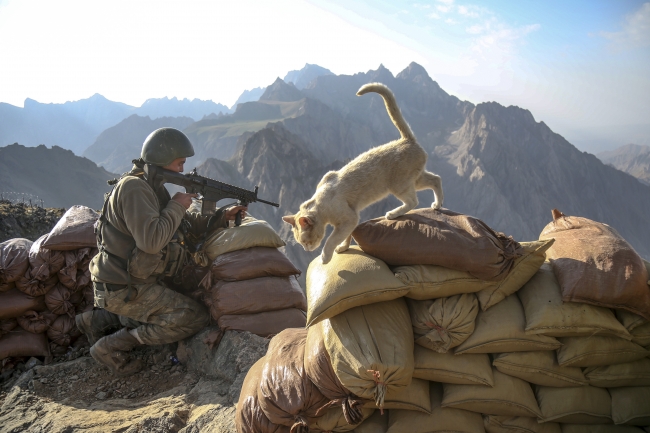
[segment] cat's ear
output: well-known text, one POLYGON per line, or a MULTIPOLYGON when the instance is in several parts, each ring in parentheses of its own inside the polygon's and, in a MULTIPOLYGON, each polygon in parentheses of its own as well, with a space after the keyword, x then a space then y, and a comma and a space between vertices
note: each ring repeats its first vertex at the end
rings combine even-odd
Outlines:
POLYGON ((283 216, 282 218, 284 222, 291 224, 289 225, 295 226, 295 216, 291 215, 287 216, 283 216))
POLYGON ((306 229, 311 227, 313 225, 313 221, 308 217, 300 217, 298 220, 299 223, 302 229, 306 229))

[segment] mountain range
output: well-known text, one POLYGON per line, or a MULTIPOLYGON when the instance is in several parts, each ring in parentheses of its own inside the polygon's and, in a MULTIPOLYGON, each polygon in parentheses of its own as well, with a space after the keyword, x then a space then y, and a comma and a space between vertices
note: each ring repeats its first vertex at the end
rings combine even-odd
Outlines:
POLYGON ((596 156, 605 163, 634 176, 646 185, 650 185, 650 146, 644 145, 629 144, 611 151, 599 152, 596 156))

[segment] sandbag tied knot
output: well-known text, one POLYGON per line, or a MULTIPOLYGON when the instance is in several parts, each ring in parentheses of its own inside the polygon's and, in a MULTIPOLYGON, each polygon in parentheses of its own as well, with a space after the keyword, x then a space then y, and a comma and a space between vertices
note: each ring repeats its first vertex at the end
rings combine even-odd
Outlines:
POLYGON ((347 422, 351 425, 355 425, 360 424, 363 420, 363 412, 362 414, 363 400, 353 399, 351 395, 343 399, 342 406, 343 414, 347 422))
POLYGON ((309 433, 309 426, 307 421, 305 417, 301 413, 299 414, 294 417, 295 423, 292 425, 290 429, 290 433, 309 433))
POLYGON ((373 374, 373 379, 376 384, 375 393, 375 402, 377 406, 380 410, 381 415, 383 415, 383 411, 384 401, 387 389, 385 383, 380 380, 380 372, 376 370, 366 370, 373 374))

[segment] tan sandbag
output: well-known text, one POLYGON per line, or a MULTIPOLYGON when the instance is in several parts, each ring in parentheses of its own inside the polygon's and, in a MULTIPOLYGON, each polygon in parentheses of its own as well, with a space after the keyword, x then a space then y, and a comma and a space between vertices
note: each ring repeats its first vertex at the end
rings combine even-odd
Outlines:
POLYGON ((617 231, 608 225, 580 217, 566 216, 554 209, 554 221, 548 224, 540 235, 540 239, 556 238, 554 245, 546 252, 560 285, 564 301, 581 302, 604 307, 625 309, 650 320, 650 301, 649 272, 641 258, 628 242, 623 239, 617 231))
POLYGON ((88 267, 88 263, 92 255, 92 248, 82 248, 77 250, 69 251, 64 251, 65 265, 58 273, 59 282, 73 291, 76 291, 90 283, 90 273, 88 267))
POLYGON ((475 320, 479 310, 478 303, 474 294, 463 294, 441 299, 420 301, 411 299, 406 299, 413 327, 413 331, 416 344, 441 353, 445 353, 450 349, 459 345, 471 335, 475 327, 475 320))
POLYGON ((494 415, 532 417, 541 417, 541 413, 530 385, 522 380, 502 373, 493 369, 494 386, 449 384, 443 384, 443 394, 442 407, 448 407, 467 410, 480 413, 494 415))
POLYGON ((57 315, 67 314, 71 317, 75 317, 75 305, 79 304, 83 298, 83 294, 80 292, 73 292, 69 289, 61 284, 57 284, 49 291, 44 296, 46 305, 51 312, 57 315))
POLYGON ((414 368, 413 357, 414 344, 408 309, 403 298, 377 303, 353 308, 324 321, 322 327, 324 341, 334 371, 343 386, 352 393, 361 398, 374 401, 379 408, 384 408, 384 397, 410 384, 414 368))
POLYGON ((378 409, 380 413, 386 409, 392 410, 397 409, 422 412, 427 414, 431 413, 429 394, 429 382, 424 380, 413 378, 411 382, 408 386, 389 390, 385 396, 383 409, 378 407, 374 401, 367 401, 364 405, 365 408, 369 408, 378 409))
POLYGON ((30 270, 30 274, 31 278, 42 281, 48 280, 57 273, 65 264, 65 258, 62 252, 48 249, 42 246, 48 235, 43 235, 32 244, 29 254, 30 270))
POLYGON ((315 258, 308 267, 306 278, 306 288, 308 307, 307 325, 310 326, 321 320, 329 318, 355 307, 368 304, 392 300, 403 296, 409 290, 395 276, 384 262, 363 252, 358 247, 351 247, 345 252, 334 254, 331 261, 324 265, 320 257, 315 258))
MULTIPOLYGON (((335 406, 323 411, 322 415, 321 415, 309 424, 309 432, 350 432, 359 424, 352 425, 348 423, 343 413, 341 406, 335 406)), ((361 408, 360 412, 362 415, 361 422, 371 416, 376 410, 372 408, 361 408)))
POLYGON ((29 252, 32 245, 32 241, 22 238, 15 238, 0 243, 0 284, 6 284, 16 281, 26 273, 29 266, 29 252))
POLYGON ((67 315, 60 315, 53 321, 47 331, 47 335, 50 340, 60 346, 67 347, 73 342, 75 336, 79 336, 79 331, 76 326, 74 318, 67 315))
POLYGON ((301 273, 282 252, 275 248, 261 247, 255 247, 242 250, 238 250, 223 254, 217 257, 211 264, 211 271, 201 283, 206 289, 212 286, 212 281, 220 280, 231 281, 237 281, 271 276, 282 277, 289 277, 301 273))
POLYGON ((571 387, 587 385, 588 382, 580 368, 574 367, 561 367, 556 360, 556 356, 554 351, 536 351, 532 352, 522 352, 502 353, 494 356, 493 361, 493 365, 501 372, 521 379, 531 383, 543 386, 560 387, 571 387))
POLYGON ((0 320, 3 319, 15 318, 21 316, 30 310, 39 312, 47 310, 43 296, 36 297, 32 297, 14 288, 14 289, 0 294, 0 320))
POLYGON ((46 335, 42 333, 38 334, 31 333, 20 328, 16 328, 0 338, 0 360, 10 357, 50 356, 49 344, 46 335))
POLYGON ((550 264, 546 262, 539 270, 517 293, 524 308, 526 320, 526 333, 545 335, 555 337, 568 337, 589 336, 597 334, 612 335, 627 339, 631 339, 629 332, 616 318, 611 310, 607 308, 581 303, 563 301, 561 290, 550 264))
POLYGON ((226 330, 230 329, 234 330, 247 331, 260 336, 265 337, 275 335, 288 328, 304 328, 306 316, 303 311, 291 307, 290 309, 278 310, 252 314, 236 315, 223 315, 219 318, 217 323, 221 329, 226 330))
POLYGON ((21 291, 29 296, 36 297, 44 295, 58 283, 58 274, 54 274, 45 280, 40 280, 31 276, 29 269, 25 276, 16 281, 16 287, 21 291))
POLYGON ((13 282, 9 283, 0 283, 0 293, 6 292, 16 287, 15 283, 13 282))
POLYGON ((537 418, 527 417, 513 417, 489 415, 484 415, 483 420, 486 433, 561 433, 561 428, 559 423, 554 423, 550 422, 544 423, 538 423, 537 418))
POLYGON ((650 386, 650 358, 642 358, 642 359, 628 363, 611 365, 598 367, 590 367, 585 369, 584 373, 590 385, 598 387, 609 388, 631 386, 650 386))
POLYGON ((414 349, 414 370, 413 377, 435 382, 445 383, 466 384, 480 384, 488 386, 494 386, 492 368, 490 364, 490 359, 488 354, 472 354, 454 355, 450 352, 446 353, 438 353, 429 349, 416 345, 414 349))
POLYGON ((650 355, 650 352, 637 344, 617 337, 605 336, 594 336, 590 337, 564 337, 559 339, 563 346, 557 350, 557 359, 560 366, 571 367, 585 367, 611 365, 625 363, 635 361, 650 355))
POLYGON ((395 410, 391 409, 389 412, 389 427, 387 433, 402 433, 404 432, 417 433, 453 432, 462 433, 484 433, 483 421, 480 414, 464 410, 451 408, 441 408, 443 390, 441 384, 429 382, 429 391, 431 410, 430 414, 415 411, 405 410, 395 410))
POLYGON ((325 346, 322 328, 324 322, 320 322, 308 328, 307 337, 305 347, 305 355, 304 363, 306 374, 324 396, 330 401, 330 405, 335 406, 339 406, 348 424, 357 425, 364 419, 362 409, 364 401, 347 390, 341 383, 332 367, 329 355, 325 346))
POLYGON ((464 342, 454 349, 456 354, 475 353, 494 353, 528 351, 545 350, 554 350, 560 348, 560 343, 555 338, 542 335, 526 334, 524 330, 525 326, 525 318, 523 308, 516 295, 510 295, 487 311, 480 311, 476 319, 476 325, 474 333, 464 342))
POLYGON ((645 324, 650 322, 643 317, 628 311, 620 309, 616 309, 615 312, 616 317, 623 326, 630 332, 637 327, 645 324))
POLYGON ((263 366, 266 360, 263 356, 250 368, 244 380, 240 393, 239 399, 236 406, 235 425, 238 433, 290 433, 289 427, 281 425, 277 425, 270 422, 259 406, 257 391, 261 382, 263 366))
POLYGON ((356 433, 386 433, 388 426, 388 419, 389 417, 388 412, 384 412, 384 414, 381 414, 380 411, 375 411, 372 416, 367 419, 353 430, 356 433))
POLYGON ((38 334, 46 332, 51 324, 58 316, 49 311, 41 312, 41 313, 34 311, 28 311, 23 316, 19 316, 16 320, 19 326, 23 329, 29 332, 38 334))
POLYGON ((643 433, 643 430, 637 427, 620 425, 602 425, 574 424, 560 424, 562 433, 643 433))
POLYGON ((0 337, 8 333, 14 329, 18 326, 18 321, 14 318, 10 318, 8 319, 4 319, 0 320, 0 337))
POLYGON ((392 266, 413 265, 417 264, 436 265, 468 272, 474 277, 486 280, 502 280, 513 266, 514 260, 523 254, 521 246, 510 237, 494 231, 482 221, 473 217, 456 213, 446 209, 421 208, 412 210, 400 217, 391 220, 381 217, 360 223, 351 234, 364 252, 380 259, 392 266))
POLYGON ((612 424, 612 418, 611 399, 609 393, 605 389, 588 386, 562 388, 537 386, 534 391, 541 411, 540 422, 554 422, 574 424, 612 424))
POLYGON ((251 314, 290 308, 296 308, 304 311, 308 308, 305 296, 295 277, 263 277, 247 280, 230 282, 226 281, 218 281, 211 289, 210 294, 211 298, 210 309, 213 319, 218 320, 221 315, 251 314))
POLYGON ((245 217, 240 226, 219 229, 210 234, 206 239, 200 251, 194 255, 195 261, 201 266, 208 266, 218 256, 233 251, 256 247, 280 248, 286 245, 285 243, 270 225, 266 221, 260 220, 250 217, 245 217))
POLYGON ((634 387, 622 387, 610 389, 612 409, 612 417, 615 424, 626 424, 638 426, 650 426, 650 387, 646 386, 636 386, 634 387))
POLYGON ((316 420, 318 411, 329 402, 306 375, 304 367, 304 353, 307 329, 287 329, 275 336, 269 344, 258 390, 258 398, 261 409, 272 423, 289 426, 295 432, 308 432, 308 425, 316 420))
POLYGON ((632 342, 633 342, 642 346, 650 346, 650 321, 640 326, 635 327, 631 332, 632 342))
POLYGON ((97 243, 94 231, 94 226, 100 215, 92 209, 85 206, 76 205, 69 208, 64 214, 51 231, 43 243, 43 247, 52 250, 73 250, 86 247, 95 247, 97 243))

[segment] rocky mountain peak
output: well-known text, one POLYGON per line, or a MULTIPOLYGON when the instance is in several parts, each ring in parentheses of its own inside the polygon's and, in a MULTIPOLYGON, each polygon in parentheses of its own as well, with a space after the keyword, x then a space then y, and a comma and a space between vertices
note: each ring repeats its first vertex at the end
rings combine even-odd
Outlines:
POLYGON ((305 97, 292 83, 287 84, 287 83, 278 77, 273 84, 268 87, 267 88, 264 93, 259 99, 261 101, 276 101, 289 102, 301 100, 305 97))
POLYGON ((317 77, 329 75, 334 75, 331 71, 318 65, 306 63, 302 69, 290 71, 283 80, 287 83, 292 83, 299 89, 304 89, 317 77))
POLYGON ((373 82, 388 83, 392 82, 395 78, 391 72, 381 63, 377 69, 378 70, 372 70, 367 73, 368 82, 373 82))

